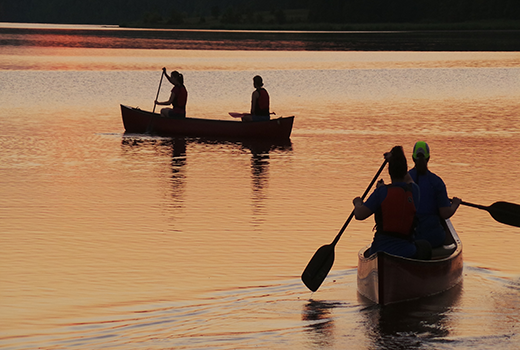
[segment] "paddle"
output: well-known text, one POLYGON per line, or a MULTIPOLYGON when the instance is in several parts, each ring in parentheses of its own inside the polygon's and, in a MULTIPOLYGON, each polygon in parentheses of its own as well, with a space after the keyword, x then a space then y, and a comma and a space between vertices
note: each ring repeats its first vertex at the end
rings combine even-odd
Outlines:
POLYGON ((158 98, 160 91, 161 86, 164 75, 164 69, 161 74, 161 77, 157 93, 156 98, 154 101, 154 106, 152 114, 153 112, 154 114, 156 106, 156 102, 158 98))
MULTIPOLYGON (((319 248, 309 262, 302 274, 301 278, 303 282, 311 291, 315 292, 320 286, 326 277, 333 265, 335 254, 334 249, 344 231, 354 216, 354 209, 331 244, 325 245, 319 248)), ((387 163, 387 160, 385 160, 361 197, 364 200, 373 185, 383 170, 387 163)))
MULTIPOLYGON (((232 117, 237 118, 241 118, 245 116, 246 115, 251 115, 248 113, 241 113, 233 112, 229 112, 229 115, 232 117)), ((269 114, 275 115, 277 115, 273 112, 272 112, 269 114)))
POLYGON ((475 204, 470 203, 462 201, 461 204, 472 207, 488 211, 493 218, 497 221, 505 224, 513 226, 520 227, 520 205, 512 203, 500 201, 494 203, 490 206, 486 206, 475 204))

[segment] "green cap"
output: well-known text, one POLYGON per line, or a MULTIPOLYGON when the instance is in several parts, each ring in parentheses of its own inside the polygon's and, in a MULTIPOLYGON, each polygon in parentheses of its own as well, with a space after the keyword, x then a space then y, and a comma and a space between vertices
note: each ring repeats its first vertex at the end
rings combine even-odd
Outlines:
POLYGON ((414 145, 413 154, 414 155, 412 155, 414 159, 417 159, 419 155, 423 155, 425 159, 428 159, 430 156, 430 151, 429 147, 427 143, 423 141, 419 141, 414 145))

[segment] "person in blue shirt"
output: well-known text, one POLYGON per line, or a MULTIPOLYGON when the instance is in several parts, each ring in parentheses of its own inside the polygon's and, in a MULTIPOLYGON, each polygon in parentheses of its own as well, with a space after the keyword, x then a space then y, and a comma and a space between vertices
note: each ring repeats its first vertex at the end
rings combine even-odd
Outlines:
POLYGON ((388 161, 388 169, 391 179, 391 185, 384 185, 383 179, 379 181, 376 189, 365 202, 359 197, 354 198, 354 215, 357 220, 363 220, 375 213, 376 229, 369 253, 385 252, 391 254, 410 258, 431 259, 431 246, 425 241, 415 241, 416 211, 416 206, 420 201, 420 191, 418 186, 413 182, 408 173, 406 157, 401 146, 396 146, 384 156, 388 161))
POLYGON ((452 201, 449 199, 444 181, 440 177, 433 173, 428 168, 428 163, 430 159, 430 149, 427 143, 423 141, 419 141, 414 145, 412 157, 416 166, 408 172, 413 180, 420 188, 421 200, 417 208, 418 225, 416 231, 416 238, 426 240, 431 244, 432 248, 443 246, 446 237, 446 233, 441 220, 445 220, 454 215, 461 202, 460 198, 454 197, 452 201))

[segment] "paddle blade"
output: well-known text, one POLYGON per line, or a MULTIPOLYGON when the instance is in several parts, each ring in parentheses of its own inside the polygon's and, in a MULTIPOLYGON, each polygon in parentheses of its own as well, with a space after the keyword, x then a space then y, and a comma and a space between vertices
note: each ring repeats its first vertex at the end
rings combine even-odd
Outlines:
POLYGON ((231 117, 238 118, 242 118, 245 114, 243 113, 229 112, 229 114, 231 117))
POLYGON ((328 244, 330 245, 325 245, 319 248, 314 255, 303 272, 301 278, 303 282, 311 291, 315 292, 320 286, 326 277, 333 265, 335 256, 334 245, 328 244))
POLYGON ((494 219, 502 223, 513 226, 520 227, 520 205, 512 203, 506 202, 496 202, 487 208, 488 211, 494 219))

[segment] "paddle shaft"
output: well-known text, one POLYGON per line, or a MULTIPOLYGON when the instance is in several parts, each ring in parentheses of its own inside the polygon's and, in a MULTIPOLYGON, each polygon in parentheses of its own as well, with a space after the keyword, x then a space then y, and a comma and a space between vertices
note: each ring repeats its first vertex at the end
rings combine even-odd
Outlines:
MULTIPOLYGON (((252 115, 248 113, 242 113, 232 112, 227 113, 232 117, 237 118, 241 118, 247 115, 252 115)), ((276 113, 274 112, 270 112, 270 115, 276 115, 276 113)))
POLYGON ((162 71, 161 76, 161 77, 158 89, 155 100, 154 101, 154 106, 152 114, 153 112, 154 114, 156 106, 156 102, 159 96, 160 91, 162 82, 164 75, 164 71, 162 71))
POLYGON ((461 204, 467 206, 476 208, 484 210, 488 210, 488 207, 481 205, 471 203, 463 201, 461 201, 461 204))
MULTIPOLYGON (((385 160, 370 183, 361 197, 363 201, 367 195, 375 182, 383 170, 386 165, 388 161, 386 160, 385 160)), ((346 228, 354 217, 355 209, 351 212, 351 213, 341 229, 331 244, 333 246, 335 246, 338 242, 346 228)))

